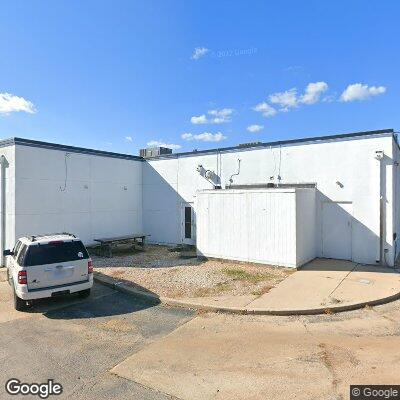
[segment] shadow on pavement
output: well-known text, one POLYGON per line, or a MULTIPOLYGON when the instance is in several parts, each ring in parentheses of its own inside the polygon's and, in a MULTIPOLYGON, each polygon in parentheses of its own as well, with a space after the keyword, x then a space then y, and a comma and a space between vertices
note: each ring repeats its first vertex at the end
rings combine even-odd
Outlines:
POLYGON ((349 271, 368 272, 387 273, 391 273, 399 271, 398 269, 393 269, 393 267, 386 267, 379 265, 370 265, 360 264, 355 262, 343 260, 321 258, 317 258, 302 266, 298 269, 302 271, 349 271))
POLYGON ((81 299, 78 295, 73 294, 58 298, 37 300, 29 311, 31 313, 41 313, 49 319, 58 319, 62 320, 95 318, 122 315, 149 309, 161 303, 158 299, 146 299, 128 294, 122 293, 95 282, 91 295, 85 299, 81 299))

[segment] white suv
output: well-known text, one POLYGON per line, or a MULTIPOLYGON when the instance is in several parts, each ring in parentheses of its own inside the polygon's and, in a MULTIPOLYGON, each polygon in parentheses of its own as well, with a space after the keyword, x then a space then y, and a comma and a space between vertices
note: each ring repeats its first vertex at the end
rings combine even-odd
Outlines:
POLYGON ((7 268, 9 282, 14 292, 14 305, 16 310, 22 311, 28 303, 35 299, 51 297, 78 292, 81 297, 88 297, 93 283, 93 269, 92 262, 86 249, 80 239, 69 233, 23 237, 18 240, 13 250, 4 250, 4 256, 10 256, 7 268))

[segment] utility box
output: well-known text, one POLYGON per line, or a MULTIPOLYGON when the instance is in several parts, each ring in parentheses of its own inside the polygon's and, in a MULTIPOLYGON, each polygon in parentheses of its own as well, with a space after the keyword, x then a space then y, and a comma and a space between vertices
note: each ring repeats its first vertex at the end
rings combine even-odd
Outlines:
POLYGON ((147 158, 159 156, 161 155, 172 154, 172 149, 164 147, 151 147, 153 148, 140 149, 140 157, 147 158))
POLYGON ((299 188, 283 189, 276 188, 272 189, 249 189, 205 190, 197 193, 195 209, 197 221, 196 235, 198 256, 217 258, 291 267, 298 267, 315 258, 317 253, 316 212, 316 194, 314 188, 299 188))

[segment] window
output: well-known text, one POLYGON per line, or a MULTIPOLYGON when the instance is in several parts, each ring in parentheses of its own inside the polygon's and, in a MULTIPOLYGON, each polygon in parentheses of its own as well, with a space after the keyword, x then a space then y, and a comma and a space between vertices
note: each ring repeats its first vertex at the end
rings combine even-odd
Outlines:
POLYGON ((192 209, 190 206, 186 206, 185 209, 185 220, 184 224, 185 230, 185 239, 190 239, 192 236, 192 209))
POLYGON ((26 245, 22 245, 22 246, 17 257, 17 262, 21 267, 23 264, 25 255, 27 250, 27 246, 26 245))
POLYGON ((16 257, 17 259, 18 252, 20 248, 22 243, 19 241, 18 240, 14 247, 13 251, 15 259, 16 257))
POLYGON ((81 241, 64 242, 62 241, 56 241, 46 244, 41 244, 30 246, 25 259, 25 266, 31 266, 57 263, 80 260, 89 258, 89 256, 86 249, 81 241))

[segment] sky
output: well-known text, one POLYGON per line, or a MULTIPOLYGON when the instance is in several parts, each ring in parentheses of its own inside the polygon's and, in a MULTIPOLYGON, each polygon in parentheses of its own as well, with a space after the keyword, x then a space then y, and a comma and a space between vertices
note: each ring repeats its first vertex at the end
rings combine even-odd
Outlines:
POLYGON ((134 0, 92 1, 2 0, 0 11, 0 138, 20 137, 138 155, 138 149, 156 145, 167 145, 179 152, 237 145, 241 143, 278 140, 390 128, 400 130, 400 76, 399 25, 400 1, 260 1, 134 0))

